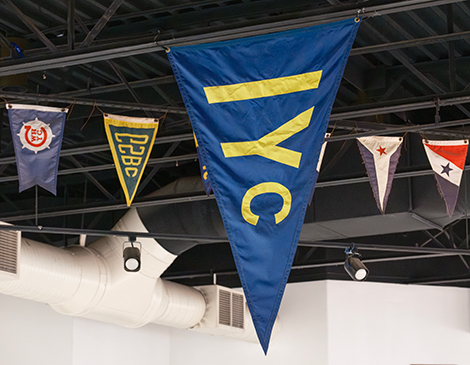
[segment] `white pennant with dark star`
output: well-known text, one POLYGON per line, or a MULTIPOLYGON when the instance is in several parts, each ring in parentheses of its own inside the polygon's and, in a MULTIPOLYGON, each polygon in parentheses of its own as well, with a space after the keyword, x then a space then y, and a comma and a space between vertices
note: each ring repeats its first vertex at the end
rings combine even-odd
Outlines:
POLYGON ((423 144, 430 163, 434 172, 435 177, 437 181, 439 190, 445 202, 447 211, 450 218, 453 215, 458 197, 460 183, 465 163, 468 147, 468 140, 463 140, 433 141, 423 140, 423 144))
POLYGON ((386 137, 372 136, 366 137, 358 138, 358 145, 368 174, 373 192, 375 198, 380 212, 384 214, 391 188, 393 179, 401 151, 402 137, 386 137))

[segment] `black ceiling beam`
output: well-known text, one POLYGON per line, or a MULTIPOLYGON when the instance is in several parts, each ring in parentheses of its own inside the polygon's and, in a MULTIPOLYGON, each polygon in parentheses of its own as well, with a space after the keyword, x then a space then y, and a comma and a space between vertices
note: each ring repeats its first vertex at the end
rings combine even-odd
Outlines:
POLYGON ((11 43, 1 32, 0 35, 0 42, 8 49, 12 48, 11 47, 11 43))
MULTIPOLYGON (((387 130, 393 134, 394 128, 399 128, 403 126, 402 125, 383 123, 371 122, 355 120, 354 121, 348 120, 341 120, 339 121, 335 121, 334 124, 330 121, 329 125, 331 129, 332 128, 351 131, 355 133, 365 132, 372 131, 372 130, 376 131, 387 130)), ((440 129, 436 129, 428 130, 425 132, 430 135, 440 135, 449 137, 462 138, 468 138, 470 134, 470 131, 451 129, 452 130, 440 129)), ((413 124, 407 122, 406 126, 412 126, 413 124)))
MULTIPOLYGON (((136 193, 137 197, 140 194, 153 178, 158 171, 159 171, 162 166, 161 164, 157 164, 157 165, 153 167, 151 171, 147 173, 145 178, 139 185, 136 193)), ((171 155, 176 149, 179 146, 180 142, 174 142, 168 149, 165 153, 163 157, 166 158, 166 157, 170 157, 171 155)))
MULTIPOLYGON (((330 117, 330 121, 349 119, 368 116, 424 109, 432 108, 436 108, 436 102, 441 106, 451 106, 470 103, 470 91, 463 91, 463 92, 439 94, 410 99, 395 100, 370 104, 362 104, 351 108, 347 107, 334 109, 330 117)), ((186 115, 186 109, 182 107, 162 106, 115 101, 69 98, 58 95, 50 95, 30 93, 26 94, 0 91, 0 97, 12 100, 25 100, 51 102, 61 103, 69 105, 73 104, 91 106, 107 107, 119 109, 166 112, 175 114, 186 115)), ((5 102, 0 102, 0 107, 5 105, 5 102)))
MULTIPOLYGON (((116 201, 116 198, 110 193, 108 191, 97 179, 93 177, 93 175, 89 172, 85 171, 81 172, 86 176, 86 178, 90 181, 107 197, 109 201, 116 201)), ((79 161, 72 156, 67 157, 69 158, 76 167, 80 169, 84 169, 83 165, 81 165, 79 161)))
POLYGON ((421 97, 403 99, 386 101, 367 104, 362 104, 351 107, 334 108, 329 121, 358 118, 363 117, 408 111, 412 111, 432 108, 435 109, 437 102, 440 107, 445 106, 452 106, 462 104, 470 103, 470 91, 467 90, 462 92, 428 95, 421 97))
MULTIPOLYGON (((55 96, 64 97, 92 96, 99 94, 110 93, 125 90, 127 86, 123 83, 119 83, 121 84, 116 84, 96 87, 60 93, 55 96)), ((129 85, 133 88, 138 88, 151 86, 165 84, 175 83, 176 81, 173 75, 167 75, 169 76, 156 77, 156 78, 140 80, 128 82, 129 85)))
POLYGON ((159 106, 147 104, 130 103, 121 101, 96 100, 88 99, 66 98, 58 96, 51 96, 43 94, 37 94, 29 93, 25 94, 0 91, 0 96, 6 99, 15 100, 26 100, 48 102, 54 102, 59 103, 91 106, 106 107, 118 109, 122 109, 146 111, 152 111, 166 113, 185 115, 187 114, 186 109, 182 107, 164 106, 159 106))
POLYGON ((350 56, 353 56, 367 54, 382 52, 388 52, 392 50, 396 50, 406 48, 415 47, 439 43, 445 43, 470 38, 470 31, 448 34, 416 39, 397 42, 380 44, 378 45, 368 46, 357 48, 353 48, 350 53, 350 56))
MULTIPOLYGON (((0 76, 36 71, 43 71, 48 69, 71 66, 85 63, 89 63, 134 55, 160 51, 164 50, 162 46, 169 47, 174 46, 196 44, 241 38, 249 36, 259 35, 291 29, 296 29, 353 17, 356 13, 348 9, 347 11, 331 12, 313 16, 269 23, 241 28, 226 30, 205 34, 199 34, 185 37, 159 41, 158 44, 154 42, 107 49, 95 49, 89 52, 81 52, 82 50, 69 51, 55 57, 38 57, 41 59, 34 61, 20 61, 16 63, 0 67, 0 76)), ((369 17, 419 9, 428 7, 460 2, 465 0, 409 0, 369 7, 364 10, 362 16, 369 17)))
POLYGON ((75 47, 75 0, 68 0, 68 5, 67 26, 67 45, 69 50, 73 50, 75 47))
MULTIPOLYGON (((98 230, 75 228, 37 226, 13 225, 6 225, 0 224, 0 231, 18 231, 32 233, 65 234, 70 235, 83 235, 99 237, 111 236, 120 237, 126 237, 133 236, 139 238, 153 238, 158 240, 197 241, 206 244, 228 242, 228 238, 194 235, 147 232, 128 231, 98 230)), ((470 250, 457 249, 453 248, 437 248, 376 244, 354 243, 354 247, 358 250, 404 253, 412 253, 418 255, 449 256, 470 256, 470 250)), ((307 247, 317 247, 343 250, 351 247, 352 244, 347 242, 320 242, 301 240, 297 245, 307 247)), ((364 259, 363 262, 381 262, 389 260, 401 259, 397 256, 393 258, 388 258, 364 259)), ((425 258, 429 256, 406 256, 406 259, 411 259, 423 257, 425 258)), ((302 268, 307 268, 303 264, 302 268)), ((325 264, 316 264, 320 266, 325 264)), ((340 264, 344 264, 343 260, 340 264)))
POLYGON ((103 15, 98 21, 87 35, 83 42, 81 42, 78 48, 86 48, 91 44, 111 18, 116 11, 121 5, 125 0, 114 0, 112 4, 107 8, 103 15))
POLYGON ((341 135, 329 137, 327 140, 332 142, 339 141, 343 141, 362 137, 373 136, 377 136, 389 134, 402 134, 410 132, 421 132, 429 130, 451 127, 466 125, 470 124, 470 119, 464 119, 460 120, 445 122, 434 124, 424 124, 401 127, 395 127, 379 130, 373 130, 366 132, 355 134, 341 135))
MULTIPOLYGON (((81 173, 86 174, 93 172, 98 172, 108 170, 115 170, 117 166, 113 163, 111 164, 106 164, 80 167, 60 170, 57 172, 58 176, 62 176, 81 173)), ((175 156, 159 158, 154 158, 148 159, 147 166, 152 166, 152 165, 169 163, 173 162, 176 163, 186 161, 192 161, 197 160, 198 155, 195 153, 191 154, 175 156)), ((0 177, 0 183, 4 182, 17 181, 19 176, 7 176, 5 177, 0 177)))
MULTIPOLYGON (((215 14, 211 12, 204 13, 215 8, 207 6, 214 5, 214 1, 203 1, 195 3, 187 3, 179 5, 167 6, 145 10, 124 14, 114 15, 113 20, 124 22, 133 18, 139 18, 143 16, 147 16, 157 15, 158 17, 154 19, 154 23, 148 23, 151 27, 162 18, 162 13, 170 13, 172 18, 176 15, 190 13, 193 8, 197 12, 198 18, 202 12, 204 14, 204 18, 221 20, 220 14, 215 14)), ((283 2, 275 1, 258 1, 250 3, 239 4, 235 3, 231 0, 217 1, 219 8, 231 10, 227 14, 232 18, 234 13, 238 17, 246 17, 257 13, 257 11, 262 10, 261 14, 265 14, 268 8, 272 13, 279 12, 283 12, 285 7, 283 2), (240 4, 241 9, 248 9, 241 13, 235 13, 240 4)), ((299 8, 302 14, 316 12, 324 12, 325 8, 315 9, 306 9, 313 4, 311 0, 297 0, 288 2, 289 6, 285 9, 299 8)), ((339 1, 327 1, 332 5, 340 5, 336 7, 328 7, 329 12, 339 9, 352 9, 354 12, 358 7, 358 3, 354 4, 346 4, 339 1)), ((64 26, 58 26, 46 29, 45 28, 44 33, 56 33, 64 30, 64 26)), ((369 8, 373 6, 376 7, 380 5, 387 10, 383 2, 368 0, 367 4, 369 8)), ((86 24, 91 25, 95 24, 97 20, 86 20, 86 24)), ((425 0, 423 4, 428 4, 431 0, 425 0)), ((418 1, 418 6, 423 3, 423 1, 418 1)), ((130 22, 134 25, 138 22, 130 22)), ((417 6, 415 1, 413 6, 417 6)), ((298 15, 298 12, 292 15, 298 15)), ((377 8, 373 8, 377 11, 377 8)))
MULTIPOLYGON (((42 213, 34 214, 36 213, 13 216, 0 216, 0 221, 8 222, 21 221, 29 219, 34 219, 37 217, 38 219, 55 217, 67 215, 108 212, 129 209, 126 203, 118 203, 116 204, 105 204, 107 205, 100 204, 91 206, 91 204, 85 204, 78 206, 69 206, 69 209, 60 211, 52 209, 42 213)), ((159 197, 155 198, 151 198, 137 199, 132 202, 132 207, 138 208, 141 207, 146 207, 181 203, 208 200, 213 200, 215 199, 213 195, 204 195, 197 195, 169 198, 163 198, 159 197)))
MULTIPOLYGON (((123 73, 119 68, 119 67, 114 61, 108 60, 107 62, 111 67, 119 78, 120 80, 125 86, 128 91, 132 96, 137 103, 137 104, 142 105, 142 101, 141 99, 135 90, 134 90, 126 79, 123 73)), ((144 110, 145 114, 150 118, 154 117, 148 110, 144 110)))
POLYGON ((57 53, 60 51, 56 47, 36 26, 31 19, 27 16, 10 0, 3 0, 3 3, 9 7, 18 17, 40 40, 52 53, 57 53))
MULTIPOLYGON (((100 145, 84 146, 74 148, 62 149, 60 153, 60 157, 63 157, 76 155, 80 155, 88 153, 94 153, 107 151, 111 150, 109 144, 104 144, 100 145)), ((161 144, 179 142, 183 141, 194 140, 193 134, 187 132, 186 134, 170 136, 165 136, 156 138, 154 145, 161 144)), ((15 156, 6 157, 0 158, 0 165, 8 164, 16 162, 15 156)))
MULTIPOLYGON (((47 209, 37 215, 34 213, 21 213, 17 215, 0 215, 0 221, 11 222, 32 219, 36 217, 41 218, 46 218, 78 214, 92 213, 125 209, 129 208, 126 204, 105 202, 107 203, 97 205, 87 204, 73 207, 65 210, 61 207, 51 209, 47 209)), ((190 202, 202 200, 215 200, 214 195, 186 195, 173 198, 154 199, 138 201, 133 202, 132 207, 156 206, 190 202)), ((369 182, 369 177, 365 176, 364 177, 325 181, 316 183, 315 188, 320 188, 334 186, 339 186, 360 183, 365 183, 369 182)), ((421 170, 395 173, 394 178, 395 179, 433 175, 434 173, 432 169, 421 170)), ((17 176, 2 178, 0 181, 11 181, 17 179, 17 176)), ((79 169, 70 169, 70 173, 78 173, 83 172, 79 169)), ((65 175, 68 170, 61 170, 58 175, 65 175)), ((410 213, 410 218, 418 219, 414 213, 410 213)), ((466 165, 464 171, 470 171, 470 165, 466 165)), ((98 165, 92 169, 98 171, 98 165)), ((157 160, 167 160, 166 159, 154 159, 157 160)), ((187 155, 191 157, 196 155, 187 155)))
MULTIPOLYGON (((434 124, 414 125, 410 126, 400 127, 389 125, 391 127, 388 128, 355 134, 333 136, 328 139, 329 142, 343 141, 373 135, 396 134, 424 131, 464 125, 470 124, 470 119, 465 119, 434 124)), ((60 154, 61 157, 70 156, 77 154, 93 153, 107 151, 110 149, 109 144, 98 145, 72 148, 62 150, 60 154)), ((172 136, 160 137, 155 140, 155 144, 169 143, 192 140, 193 136, 187 133, 187 134, 172 136)), ((0 158, 0 165, 10 164, 16 161, 14 156, 0 158)), ((91 166, 89 171, 95 171, 99 166, 91 166)), ((101 165, 104 169, 106 165, 101 165)), ((190 158, 194 157, 190 154, 190 158)), ((408 177, 417 175, 409 175, 408 177)), ((150 159, 149 163, 153 161, 150 159)))
MULTIPOLYGON (((239 275, 236 270, 212 271, 211 272, 175 273, 171 273, 167 275, 162 275, 162 278, 166 280, 174 280, 189 279, 209 277, 214 275, 218 276, 239 275)), ((453 256, 455 255, 432 253, 430 254, 421 254, 406 256, 396 256, 374 259, 360 259, 364 263, 373 263, 397 261, 439 258, 453 256)), ((291 268, 291 271, 331 267, 340 266, 344 266, 344 260, 338 261, 298 265, 294 263, 291 268)), ((423 284, 427 284, 424 281, 423 284)))

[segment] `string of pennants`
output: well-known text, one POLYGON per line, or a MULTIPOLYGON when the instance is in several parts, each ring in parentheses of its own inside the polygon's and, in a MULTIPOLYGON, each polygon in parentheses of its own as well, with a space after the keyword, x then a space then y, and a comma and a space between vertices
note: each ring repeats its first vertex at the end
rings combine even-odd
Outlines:
MULTIPOLYGON (((20 193, 36 184, 56 195, 57 173, 65 119, 67 109, 56 108, 33 105, 7 104, 18 172, 20 193)), ((132 203, 154 144, 159 125, 158 119, 130 117, 110 114, 103 114, 104 126, 118 175, 128 206, 132 203)), ((403 137, 370 136, 357 138, 357 144, 364 163, 378 208, 384 214, 400 155, 403 137)), ((455 209, 468 149, 468 140, 431 140, 423 139, 422 142, 437 183, 438 190, 445 202, 447 212, 450 218, 455 209)), ((208 195, 213 191, 206 164, 195 135, 194 137, 204 190, 208 195)), ((319 174, 330 134, 326 133, 320 151, 313 176, 314 184, 309 194, 308 205, 313 197, 315 183, 319 174)), ((267 343, 263 347, 267 351, 267 343)))
MULTIPOLYGON (((48 107, 35 105, 7 104, 16 158, 20 192, 33 186, 38 185, 56 195, 58 162, 62 140, 65 116, 69 109, 48 107)), ((159 125, 159 119, 131 117, 104 113, 104 126, 118 175, 128 206, 132 203, 154 144, 159 125)), ((403 137, 370 136, 357 138, 357 144, 363 160, 379 211, 384 215, 401 150, 403 137)), ((437 182, 438 190, 444 201, 449 218, 453 215, 456 204, 468 149, 468 140, 431 140, 423 139, 422 143, 437 182)), ((199 161, 201 176, 205 192, 209 195, 212 191, 207 169, 195 135, 194 139, 199 161)), ((317 164, 315 181, 318 176, 330 134, 326 133, 317 164)), ((313 189, 308 200, 310 205, 313 196, 313 189)))
MULTIPOLYGON (((361 18, 356 17, 338 22, 227 41, 176 47, 166 50, 192 126, 205 191, 214 193, 229 241, 252 319, 262 348, 267 353, 272 332, 296 251, 308 204, 311 200, 328 140, 325 136, 332 107, 361 18)), ((20 192, 36 184, 56 195, 57 173, 66 109, 23 105, 7 104, 17 163, 20 192)), ((104 125, 119 178, 129 207, 132 203, 155 141, 159 120, 104 114, 104 125)), ((379 210, 384 215, 401 149, 403 138, 374 136, 356 139, 358 144, 379 210)), ((468 141, 422 141, 450 216, 454 211, 468 147, 468 141)))
MULTIPOLYGON (((357 144, 362 157, 371 186, 379 211, 384 215, 394 176, 399 160, 403 138, 399 137, 369 136, 357 138, 357 144)), ((438 190, 445 203, 448 217, 453 215, 458 197, 460 184, 465 164, 468 148, 468 140, 431 140, 423 139, 422 142, 427 156, 434 173, 438 190)), ((202 179, 206 193, 210 195, 211 189, 204 162, 199 158, 202 179)), ((315 181, 319 174, 328 140, 331 135, 327 133, 321 149, 316 169, 315 181)), ((314 190, 312 189, 309 200, 310 206, 313 196, 314 190)))

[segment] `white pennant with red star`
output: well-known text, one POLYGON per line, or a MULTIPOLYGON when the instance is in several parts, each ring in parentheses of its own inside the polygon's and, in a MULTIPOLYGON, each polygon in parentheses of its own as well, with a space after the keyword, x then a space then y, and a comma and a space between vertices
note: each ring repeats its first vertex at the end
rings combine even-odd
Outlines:
POLYGON ((400 154, 402 141, 402 137, 388 137, 372 136, 368 137, 357 138, 358 144, 367 172, 369 176, 374 196, 376 200, 379 210, 384 214, 391 188, 394 175, 400 154))

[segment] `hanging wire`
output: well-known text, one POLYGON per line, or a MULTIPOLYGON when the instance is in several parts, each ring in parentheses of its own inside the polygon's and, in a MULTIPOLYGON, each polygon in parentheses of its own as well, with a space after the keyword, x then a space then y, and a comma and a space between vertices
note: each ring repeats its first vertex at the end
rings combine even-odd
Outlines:
POLYGON ((427 143, 429 142, 428 138, 423 134, 425 133, 419 132, 420 135, 423 140, 427 143))
POLYGON ((160 35, 161 34, 161 30, 159 29, 157 30, 157 34, 154 38, 154 42, 156 45, 161 47, 168 53, 170 52, 170 48, 167 46, 160 45, 157 41, 157 39, 160 35))
POLYGON ((93 107, 90 114, 87 119, 86 121, 80 129, 81 130, 85 127, 92 116, 97 106, 96 105, 96 101, 93 105, 93 107))
POLYGON ((104 115, 106 115, 106 113, 101 110, 98 105, 97 106, 95 101, 96 110, 97 109, 104 115))
MULTIPOLYGON (((356 134, 358 134, 357 129, 357 122, 356 124, 356 128, 352 131, 351 130, 351 134, 350 132, 349 135, 356 134)), ((342 145, 341 146, 340 150, 342 150, 343 149, 345 145, 348 140, 344 140, 342 145)))
POLYGON ((68 120, 72 112, 73 108, 75 104, 75 100, 68 106, 67 107, 68 111, 69 111, 67 115, 66 120, 68 120))
POLYGON ((405 142, 405 138, 408 133, 409 132, 405 132, 405 134, 401 137, 402 139, 405 150, 406 152, 407 150, 407 146, 405 142))
POLYGON ((330 136, 332 136, 334 132, 338 121, 336 121, 333 127, 331 133, 330 131, 330 136))
POLYGON ((158 123, 160 124, 161 122, 161 125, 164 121, 168 113, 168 111, 166 111, 164 115, 161 117, 160 118, 156 118, 158 123))

